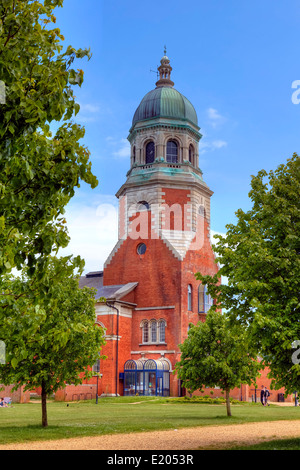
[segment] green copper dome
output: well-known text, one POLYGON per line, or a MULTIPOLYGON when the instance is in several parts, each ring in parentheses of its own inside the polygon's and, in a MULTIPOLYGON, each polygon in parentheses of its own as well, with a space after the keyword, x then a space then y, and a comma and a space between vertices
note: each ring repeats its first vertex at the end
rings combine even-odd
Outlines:
POLYGON ((175 89, 169 86, 159 86, 145 95, 135 113, 133 119, 132 125, 134 126, 137 122, 161 117, 166 118, 188 121, 197 126, 198 126, 198 121, 196 112, 190 101, 175 89))

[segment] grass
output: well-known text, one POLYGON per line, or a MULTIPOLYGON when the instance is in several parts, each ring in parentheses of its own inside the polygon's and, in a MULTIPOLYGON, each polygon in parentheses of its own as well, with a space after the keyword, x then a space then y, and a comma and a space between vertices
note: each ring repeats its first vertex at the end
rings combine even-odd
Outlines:
POLYGON ((274 451, 275 450, 279 451, 286 450, 300 450, 300 439, 296 438, 292 439, 289 439, 275 440, 249 446, 239 446, 232 448, 228 449, 231 450, 270 450, 274 451))
POLYGON ((4 408, 0 410, 0 440, 1 444, 33 441, 38 440, 47 440, 121 433, 174 429, 197 426, 223 425, 238 424, 251 422, 300 419, 300 407, 281 407, 274 405, 266 408, 258 404, 232 404, 232 417, 227 417, 225 405, 213 405, 197 403, 186 403, 169 399, 144 397, 119 397, 117 398, 101 398, 96 406, 95 401, 85 402, 75 402, 68 404, 49 401, 48 406, 48 428, 42 430, 41 423, 41 404, 36 402, 21 405, 17 404, 12 408, 4 408))

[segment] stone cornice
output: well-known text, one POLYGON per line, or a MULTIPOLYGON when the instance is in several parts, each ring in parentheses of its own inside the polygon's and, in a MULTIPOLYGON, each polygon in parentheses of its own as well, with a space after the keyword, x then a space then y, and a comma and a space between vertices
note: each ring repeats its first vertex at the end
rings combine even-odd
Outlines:
POLYGON ((209 197, 213 195, 213 193, 202 179, 202 174, 201 170, 197 170, 188 163, 171 164, 166 162, 154 162, 153 164, 147 165, 139 165, 131 169, 127 174, 128 178, 116 194, 117 199, 121 196, 126 189, 140 187, 146 188, 155 185, 159 185, 162 187, 167 187, 183 189, 197 189, 204 193, 209 197))
POLYGON ((167 129, 184 130, 190 133, 198 140, 202 139, 202 134, 199 132, 200 128, 191 123, 187 120, 180 120, 164 119, 160 118, 158 119, 150 119, 143 121, 138 122, 136 125, 131 127, 129 131, 129 136, 127 137, 130 143, 132 142, 138 133, 144 132, 154 128, 161 129, 167 129))

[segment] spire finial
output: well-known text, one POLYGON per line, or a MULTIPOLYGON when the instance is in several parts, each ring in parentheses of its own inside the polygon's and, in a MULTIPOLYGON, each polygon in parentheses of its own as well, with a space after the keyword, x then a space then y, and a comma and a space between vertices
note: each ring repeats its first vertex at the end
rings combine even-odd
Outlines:
POLYGON ((171 80, 171 76, 172 68, 170 65, 170 61, 166 54, 167 54, 167 49, 165 44, 164 49, 164 55, 161 60, 161 64, 158 68, 159 76, 160 74, 160 79, 156 82, 156 86, 159 87, 173 87, 175 83, 171 80))

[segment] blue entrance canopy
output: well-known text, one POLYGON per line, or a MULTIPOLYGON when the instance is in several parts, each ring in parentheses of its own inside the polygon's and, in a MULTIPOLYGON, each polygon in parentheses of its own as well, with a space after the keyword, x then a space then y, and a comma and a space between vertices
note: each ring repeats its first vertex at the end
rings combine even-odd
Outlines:
POLYGON ((160 359, 152 359, 144 360, 140 359, 136 360, 128 360, 124 366, 124 396, 132 395, 155 396, 170 396, 170 382, 169 378, 170 370, 170 364, 166 359, 162 358, 160 359))

